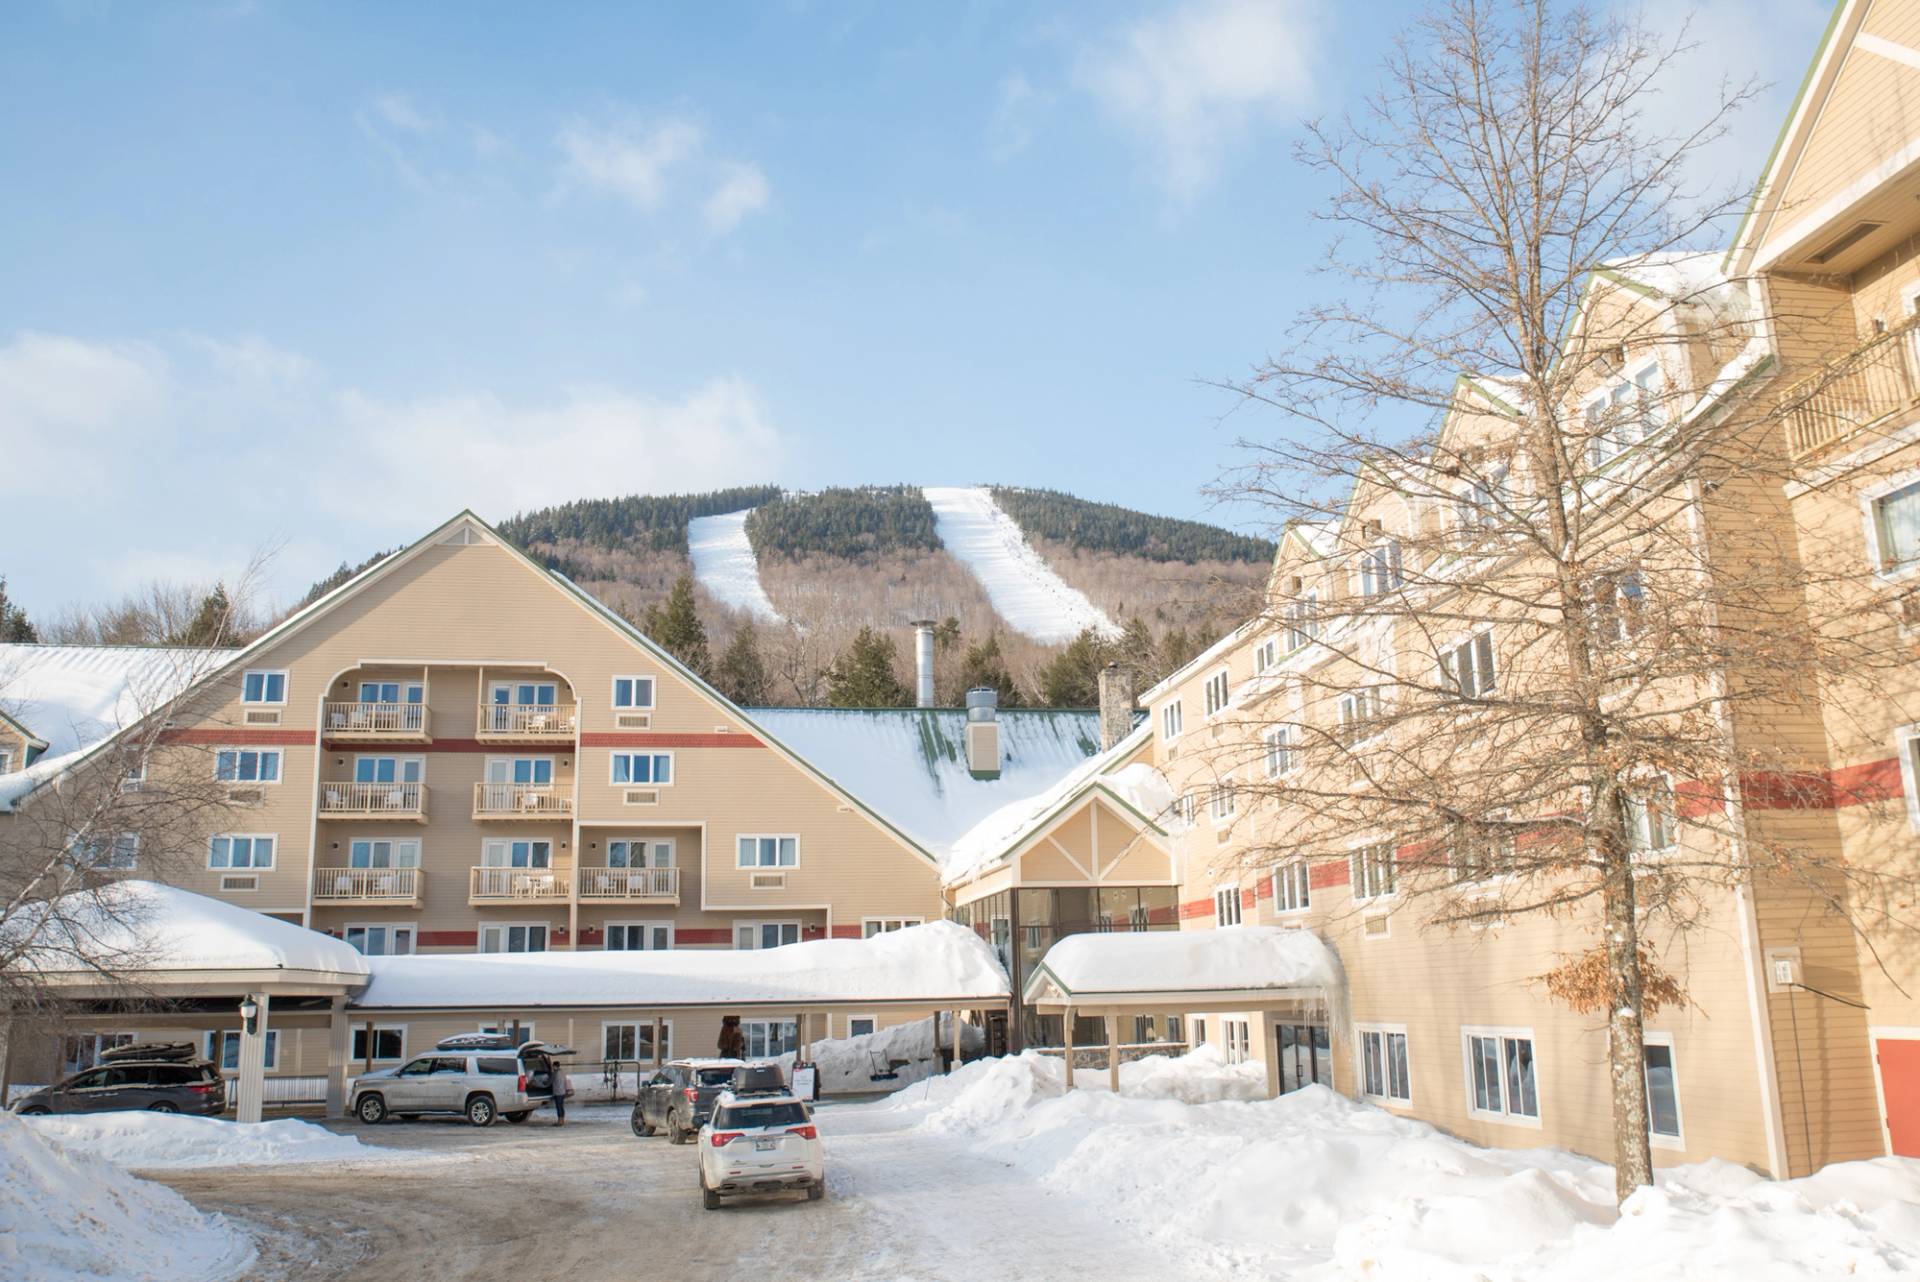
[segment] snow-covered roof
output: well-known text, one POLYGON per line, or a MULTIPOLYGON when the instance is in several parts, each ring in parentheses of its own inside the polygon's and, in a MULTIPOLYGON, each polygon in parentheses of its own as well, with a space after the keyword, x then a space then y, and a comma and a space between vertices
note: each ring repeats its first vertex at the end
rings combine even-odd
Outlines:
POLYGON ((819 940, 763 950, 711 950, 613 951, 387 956, 366 959, 373 978, 353 1002, 356 1007, 393 1009, 611 1006, 642 1007, 923 1002, 935 1004, 953 999, 1005 1001, 1010 983, 991 948, 972 931, 952 922, 934 922, 858 940, 819 940))
POLYGON ((1029 999, 1050 983, 1064 995, 1076 997, 1141 993, 1332 989, 1341 983, 1342 971, 1337 956, 1318 935, 1308 930, 1278 927, 1244 926, 1209 930, 1146 931, 1078 934, 1061 939, 1050 948, 1027 986, 1029 999))
POLYGON ((1173 788, 1156 768, 1144 761, 1126 765, 1151 736, 1151 723, 1144 721, 1113 748, 1090 758, 1045 789, 997 808, 953 842, 942 859, 943 880, 949 884, 967 879, 1018 847, 1080 793, 1089 788, 1102 787, 1155 826, 1163 826, 1174 799, 1173 788))
POLYGON ((1713 321, 1728 323, 1746 318, 1750 311, 1750 298, 1743 281, 1726 274, 1722 252, 1672 251, 1620 258, 1603 264, 1602 272, 1641 286, 1677 303, 1705 310, 1713 321))
POLYGON ((744 710, 750 719, 943 860, 955 841, 997 809, 1050 788, 1099 751, 1098 712, 1004 709, 998 713, 1002 762, 998 779, 975 779, 968 770, 965 751, 966 713, 958 709, 830 709, 753 707, 744 710))
POLYGON ((367 975, 367 959, 345 942, 265 914, 155 882, 128 880, 105 887, 91 895, 79 891, 40 909, 26 909, 9 920, 9 929, 30 930, 45 921, 44 944, 27 954, 28 963, 44 974, 83 973, 96 968, 83 963, 86 958, 112 969, 175 973, 273 971, 351 977, 367 975))

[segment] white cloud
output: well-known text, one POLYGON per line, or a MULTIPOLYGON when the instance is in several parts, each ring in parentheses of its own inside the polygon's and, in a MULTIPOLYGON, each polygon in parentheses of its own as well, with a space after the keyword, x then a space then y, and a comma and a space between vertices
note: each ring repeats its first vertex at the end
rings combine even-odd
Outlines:
POLYGON ((1079 54, 1072 81, 1152 153, 1154 180, 1178 201, 1190 201, 1214 179, 1228 152, 1258 125, 1284 119, 1310 101, 1318 43, 1314 11, 1309 0, 1189 0, 1158 16, 1140 19, 1079 54))
POLYGON ((438 126, 438 121, 416 105, 412 98, 404 92, 392 91, 375 96, 371 103, 372 110, 389 125, 410 133, 422 134, 433 132, 438 126))
POLYGON ((764 208, 770 199, 769 185, 763 173, 755 166, 748 164, 732 164, 726 167, 723 178, 704 203, 702 211, 704 222, 711 233, 723 235, 731 231, 748 215, 764 208))
POLYGON ((699 127, 684 120, 670 120, 651 127, 628 125, 600 128, 577 122, 562 129, 557 142, 565 160, 563 174, 570 182, 616 195, 644 212, 658 209, 666 194, 668 173, 700 152, 704 137, 699 127))
POLYGON ((108 477, 118 449, 121 424, 150 418, 167 401, 170 381, 169 363, 157 348, 139 343, 91 343, 62 335, 22 332, 0 346, 0 494, 36 495, 46 487, 70 499, 100 486, 108 477))
POLYGON ((1033 136, 1032 114, 1049 100, 1051 96, 1038 91, 1023 73, 1015 72, 1004 77, 997 86, 995 109, 989 128, 989 154, 997 161, 1004 161, 1025 150, 1031 143, 1033 136))

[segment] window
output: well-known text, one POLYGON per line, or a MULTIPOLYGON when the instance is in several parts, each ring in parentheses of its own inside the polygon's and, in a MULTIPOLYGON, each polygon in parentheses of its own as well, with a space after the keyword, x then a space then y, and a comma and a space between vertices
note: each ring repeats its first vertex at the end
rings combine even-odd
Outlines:
POLYGON ((1411 1103, 1411 1095, 1407 1056, 1407 1037, 1404 1029, 1380 1027, 1359 1029, 1359 1042, 1363 1093, 1369 1097, 1390 1102, 1411 1103))
POLYGON ((0 774, 4 774, 10 772, 12 768, 12 753, 10 749, 0 748, 0 774))
POLYGON ((351 840, 349 847, 349 866, 356 868, 417 868, 420 864, 421 842, 417 839, 390 839, 362 838, 351 840))
POLYGON ((848 1015, 847 1020, 847 1037, 869 1036, 877 1030, 877 1019, 873 1016, 860 1016, 848 1015))
POLYGON ((1644 1048, 1644 1057, 1650 1133, 1655 1142, 1668 1141, 1675 1147, 1681 1147, 1683 1139, 1677 1090, 1677 1074, 1675 1054, 1669 1034, 1649 1033, 1644 1048))
POLYGON ((490 683, 490 701, 496 707, 502 708, 553 707, 557 705, 557 683, 546 681, 507 681, 490 683))
POLYGON ((1646 595, 1643 581, 1637 569, 1598 575, 1593 581, 1591 629, 1599 649, 1609 649, 1626 643, 1638 636, 1645 624, 1646 595))
POLYGON ((227 834, 213 837, 210 842, 209 869, 269 869, 273 868, 277 836, 263 834, 227 834))
POLYGON ((366 784, 418 784, 424 781, 424 758, 361 755, 355 758, 354 782, 366 784))
POLYGON ((1333 1065, 1329 1027, 1324 1024, 1279 1024, 1276 1030, 1276 1040, 1280 1066, 1280 1086, 1283 1095, 1313 1084, 1333 1085, 1333 1065))
POLYGON ((1175 800, 1175 812, 1181 821, 1190 825, 1195 822, 1197 811, 1197 794, 1191 791, 1182 794, 1175 800))
POLYGON ((1341 740, 1349 745, 1359 742, 1378 732, 1384 719, 1384 694, 1381 686, 1363 686, 1341 695, 1338 707, 1341 740))
POLYGON ((243 674, 242 702, 250 704, 282 704, 286 703, 287 673, 283 670, 250 670, 243 674))
POLYGON ((760 868, 793 867, 798 865, 798 836, 774 835, 740 835, 737 840, 737 866, 741 868, 760 868))
POLYGON ((1503 466, 1473 479, 1455 502, 1456 528, 1468 534, 1493 529, 1502 519, 1507 505, 1506 493, 1507 471, 1503 466))
POLYGON ((674 929, 671 923, 635 922, 631 923, 609 923, 606 927, 604 948, 609 951, 661 951, 673 949, 674 929))
POLYGON ((1290 771, 1293 767, 1293 755, 1291 747, 1291 726, 1278 726, 1267 729, 1262 737, 1265 748, 1265 770, 1268 778, 1275 778, 1290 771))
POLYGON ((651 709, 654 705, 654 678, 641 676, 621 676, 613 678, 613 692, 612 703, 614 708, 624 710, 651 709))
POLYGON ((1496 690, 1495 656, 1490 632, 1483 632, 1440 655, 1441 684, 1468 699, 1483 698, 1496 690))
POLYGON ((397 1061, 405 1058, 405 1026, 374 1026, 370 1031, 366 1025, 355 1025, 352 1035, 352 1060, 360 1062, 389 1060, 397 1061))
POLYGON ((1365 597, 1381 596, 1402 586, 1402 555, 1400 543, 1396 540, 1390 540, 1361 552, 1359 574, 1360 594, 1365 597))
POLYGON ((1228 675, 1226 669, 1222 669, 1207 680, 1204 687, 1205 713, 1210 717, 1225 709, 1229 700, 1228 675))
POLYGON ((653 1045, 654 1024, 650 1021, 635 1022, 603 1022, 603 1060, 609 1064, 622 1061, 635 1063, 671 1059, 672 1028, 671 1021, 662 1021, 660 1053, 656 1056, 653 1045))
POLYGON ((1304 860, 1297 860, 1277 868, 1273 875, 1273 889, 1274 911, 1278 913, 1291 913, 1303 911, 1310 907, 1310 872, 1308 863, 1304 860))
POLYGON ((766 921, 762 922, 744 921, 735 923, 735 948, 745 950, 771 948, 798 942, 800 934, 799 922, 792 921, 766 921))
POLYGON ((137 868, 141 837, 136 833, 119 833, 110 837, 96 836, 76 838, 70 845, 70 851, 76 861, 101 871, 131 871, 137 868))
POLYGON ((483 842, 483 867, 545 869, 552 867, 552 842, 545 839, 491 839, 483 842))
POLYGON ((1904 570, 1920 560, 1920 480, 1867 500, 1877 568, 1884 573, 1904 570))
POLYGON ((774 1058, 795 1051, 797 1047, 796 1024, 794 1020, 747 1019, 742 1021, 742 1030, 746 1044, 746 1057, 750 1059, 774 1058))
POLYGON ((413 925, 377 924, 346 925, 344 936, 346 942, 364 955, 372 956, 395 955, 411 955, 414 951, 415 931, 413 925))
POLYGON ((545 787, 552 785, 554 761, 549 757, 526 757, 522 758, 492 758, 486 762, 486 782, 490 785, 505 785, 545 787))
POLYGON ((1920 725, 1907 725, 1896 732, 1897 754, 1901 765, 1903 790, 1907 803, 1910 825, 1916 831, 1920 831, 1920 725))
MULTIPOLYGON (((203 1035, 203 1052, 206 1058, 213 1061, 222 1071, 237 1071, 239 1067, 241 1035, 239 1030, 209 1031, 203 1035)), ((277 1030, 268 1029, 265 1034, 265 1070, 274 1071, 277 1065, 277 1030)))
POLYGON ((1623 822, 1628 846, 1634 853, 1652 853, 1671 850, 1677 842, 1677 824, 1675 818, 1673 793, 1670 782, 1663 776, 1642 790, 1622 795, 1623 822))
MULTIPOLYGON (((535 1039, 535 1024, 531 1022, 513 1022, 505 1025, 497 1024, 486 1024, 479 1027, 476 1031, 483 1034, 498 1036, 510 1036, 517 1047, 535 1039)), ((494 1070, 483 1067, 482 1072, 489 1072, 494 1070)), ((510 1065, 518 1062, 514 1060, 506 1060, 510 1065)), ((518 1068, 503 1071, 518 1072, 518 1068)))
POLYGON ((1514 834, 1502 825, 1484 827, 1463 824, 1453 833, 1449 846, 1449 856, 1455 880, 1462 883, 1481 881, 1513 874, 1516 867, 1516 844, 1514 834))
POLYGON ((1231 783, 1221 783, 1213 786, 1210 796, 1210 814, 1214 823, 1222 823, 1230 821, 1236 813, 1236 795, 1234 787, 1231 783))
POLYGON ((1242 1063, 1250 1057, 1250 1028, 1247 1021, 1230 1021, 1225 1021, 1226 1041, 1227 1039, 1226 1058, 1228 1063, 1242 1063))
POLYGON ((1352 893, 1354 898, 1372 898, 1395 894, 1397 887, 1397 862, 1395 852, 1390 843, 1376 843, 1354 851, 1351 858, 1352 893))
POLYGON ((481 928, 479 951, 485 953, 521 953, 546 951, 548 927, 544 924, 502 924, 487 924, 481 928))
POLYGON ((668 753, 616 752, 611 755, 611 781, 615 784, 646 784, 658 786, 671 785, 673 781, 673 755, 668 753))
POLYGON ((1216 925, 1224 927, 1241 925, 1242 920, 1242 901, 1240 887, 1236 884, 1217 887, 1214 893, 1214 900, 1216 915, 1216 925))
POLYGON ((1530 1030, 1464 1030, 1463 1035, 1468 1066, 1469 1110, 1473 1115, 1538 1124, 1540 1115, 1533 1039, 1530 1030))
POLYGON ((369 680, 358 683, 358 702, 365 704, 418 705, 424 702, 424 684, 419 681, 391 681, 369 680))
POLYGON ((1633 445, 1650 438, 1664 425, 1665 411, 1660 402, 1662 382, 1659 366, 1655 361, 1587 403, 1588 463, 1597 470, 1633 445))
POLYGON ((1256 675, 1263 675, 1277 667, 1281 656, 1279 636, 1270 636, 1259 643, 1255 648, 1253 655, 1254 670, 1256 675))
POLYGON ((1179 736, 1183 729, 1183 704, 1178 698, 1161 708, 1161 733, 1163 740, 1171 741, 1179 736))
POLYGON ((97 1063, 100 1053, 118 1046, 132 1044, 140 1039, 137 1032, 114 1033, 93 1033, 68 1035, 63 1039, 62 1070, 64 1074, 76 1073, 91 1067, 97 1063))
POLYGON ((876 935, 896 931, 905 927, 923 924, 925 918, 917 917, 906 918, 866 918, 863 922, 863 938, 871 938, 876 935))
POLYGON ((1310 591, 1284 606, 1282 613, 1286 633, 1287 649, 1290 653, 1303 647, 1320 636, 1321 628, 1318 610, 1318 591, 1310 591))
POLYGON ((675 866, 675 844, 672 839, 636 840, 620 840, 608 841, 608 868, 670 868, 675 866))
POLYGON ((216 752, 216 780, 224 782, 278 783, 281 777, 282 752, 277 749, 257 749, 227 748, 216 752))

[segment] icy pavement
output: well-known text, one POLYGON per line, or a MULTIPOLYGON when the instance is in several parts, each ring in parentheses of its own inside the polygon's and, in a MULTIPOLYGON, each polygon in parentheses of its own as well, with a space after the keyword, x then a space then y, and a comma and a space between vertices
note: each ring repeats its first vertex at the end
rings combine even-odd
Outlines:
POLYGON ((779 623, 782 618, 767 595, 758 576, 757 560, 744 526, 753 508, 737 512, 691 519, 686 530, 696 579, 715 599, 762 622, 779 623))
POLYGON ((1015 630, 1044 643, 1068 642, 1088 627, 1112 637, 1120 632, 1116 625, 1083 594, 1063 581, 1031 547, 1016 522, 997 506, 986 487, 928 487, 922 490, 935 512, 937 534, 944 546, 979 580, 996 612, 1015 630))

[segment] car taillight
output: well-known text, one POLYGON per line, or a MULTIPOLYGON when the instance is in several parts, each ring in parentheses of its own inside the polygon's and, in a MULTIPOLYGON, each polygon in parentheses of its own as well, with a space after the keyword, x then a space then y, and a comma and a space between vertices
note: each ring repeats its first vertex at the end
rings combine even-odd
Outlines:
POLYGON ((691 1102, 697 1102, 698 1096, 698 1089, 690 1086, 684 1089, 684 1095, 687 1100, 691 1102))
POLYGON ((528 1079, 525 1073, 519 1075, 517 1089, 520 1093, 524 1094, 527 1089, 528 1079))
POLYGON ((219 1084, 212 1082, 204 1082, 189 1085, 189 1090, 195 1093, 208 1093, 219 1089, 219 1084))
POLYGON ((789 1128, 787 1133, 811 1140, 817 1139, 817 1128, 813 1125, 802 1126, 789 1128))
POLYGON ((744 1132, 713 1132, 710 1138, 710 1143, 715 1147, 722 1147, 733 1140, 741 1137, 744 1132))

